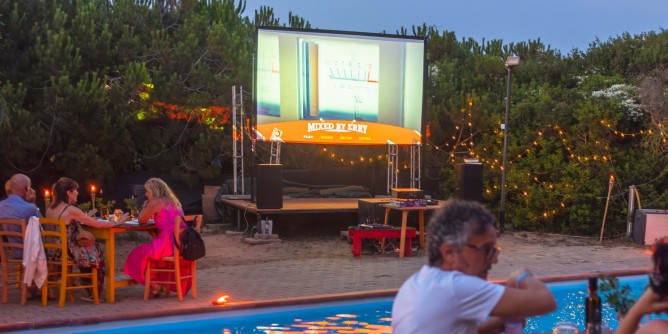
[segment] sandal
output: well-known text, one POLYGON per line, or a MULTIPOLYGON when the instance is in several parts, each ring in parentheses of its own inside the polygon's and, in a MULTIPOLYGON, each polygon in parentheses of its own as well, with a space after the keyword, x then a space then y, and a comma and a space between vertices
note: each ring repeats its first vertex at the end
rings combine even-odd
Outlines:
POLYGON ((79 298, 80 298, 80 300, 88 302, 94 302, 94 299, 92 297, 88 296, 81 295, 79 298))
POLYGON ((161 297, 162 290, 161 287, 156 285, 152 285, 150 288, 150 298, 157 298, 161 297))
POLYGON ((83 301, 92 302, 94 302, 91 292, 87 289, 83 289, 85 290, 82 290, 80 296, 79 294, 79 299, 83 301))

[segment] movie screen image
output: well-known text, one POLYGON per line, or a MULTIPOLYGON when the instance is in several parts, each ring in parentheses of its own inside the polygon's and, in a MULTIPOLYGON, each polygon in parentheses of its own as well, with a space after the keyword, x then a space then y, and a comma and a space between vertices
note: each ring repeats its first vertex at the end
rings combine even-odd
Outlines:
POLYGON ((371 145, 383 145, 390 141, 398 145, 421 143, 425 65, 425 42, 423 38, 374 34, 366 34, 311 30, 295 30, 280 28, 258 28, 257 37, 256 80, 255 102, 257 118, 257 132, 260 140, 280 140, 286 142, 332 144, 371 145))

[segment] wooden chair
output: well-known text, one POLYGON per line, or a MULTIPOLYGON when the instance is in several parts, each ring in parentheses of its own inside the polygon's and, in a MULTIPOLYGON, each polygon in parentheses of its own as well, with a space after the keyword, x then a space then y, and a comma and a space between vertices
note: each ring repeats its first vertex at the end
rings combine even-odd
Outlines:
POLYGON ((70 301, 74 301, 74 295, 72 290, 79 289, 92 289, 94 305, 99 303, 97 268, 92 268, 91 273, 83 273, 73 272, 74 263, 68 257, 67 226, 64 220, 45 218, 40 218, 41 233, 45 250, 48 254, 50 250, 56 251, 60 251, 61 255, 60 261, 48 261, 49 269, 47 279, 42 287, 42 304, 47 306, 48 290, 51 287, 59 287, 59 307, 64 307, 67 292, 69 291, 70 301), (74 278, 87 278, 91 280, 91 284, 83 285, 74 285, 74 278))
POLYGON ((0 256, 2 275, 2 303, 6 305, 8 297, 8 289, 10 285, 16 285, 17 288, 21 288, 21 304, 25 306, 27 297, 27 287, 22 283, 24 271, 21 258, 17 259, 12 255, 16 252, 23 254, 23 240, 26 228, 26 223, 25 219, 8 219, 4 218, 0 220, 0 256), (19 238, 22 242, 10 242, 7 237, 19 238))
MULTIPOLYGON (((192 283, 192 295, 194 299, 198 298, 196 282, 196 261, 190 261, 191 274, 186 276, 182 275, 180 268, 180 261, 182 261, 179 252, 178 245, 174 244, 173 256, 163 257, 156 261, 149 259, 145 273, 145 290, 144 299, 148 300, 150 295, 151 283, 153 283, 167 287, 166 297, 170 295, 169 285, 175 285, 179 302, 183 300, 183 294, 180 282, 190 280, 192 283), (167 273, 165 280, 152 280, 151 276, 157 273, 167 273), (166 266, 160 266, 161 262, 166 264, 166 266)), ((185 217, 187 221, 195 220, 195 229, 199 232, 201 228, 202 219, 202 215, 191 215, 185 217)), ((175 240, 179 241, 182 230, 180 226, 182 220, 180 216, 175 219, 174 234, 175 240)))

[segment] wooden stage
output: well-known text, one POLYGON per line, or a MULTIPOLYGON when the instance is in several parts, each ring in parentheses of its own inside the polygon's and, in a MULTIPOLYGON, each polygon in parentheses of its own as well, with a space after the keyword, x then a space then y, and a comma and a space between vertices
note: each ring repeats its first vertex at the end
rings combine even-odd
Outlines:
POLYGON ((358 209, 358 200, 361 198, 283 198, 283 208, 279 209, 258 209, 255 204, 249 200, 237 199, 228 199, 223 196, 220 201, 224 205, 253 214, 262 215, 273 215, 303 213, 355 213, 358 209))
MULTIPOLYGON (((242 229, 242 222, 253 224, 267 218, 275 219, 279 216, 288 215, 327 215, 340 214, 357 215, 358 213, 364 215, 369 214, 369 212, 361 211, 359 207, 360 201, 364 202, 365 206, 372 205, 381 205, 389 202, 390 198, 291 198, 283 197, 283 207, 280 209, 257 209, 256 204, 247 199, 239 199, 232 196, 223 195, 221 198, 221 203, 227 212, 233 213, 225 219, 230 219, 232 223, 236 223, 238 229, 242 229)), ((376 223, 387 223, 384 216, 389 214, 384 207, 380 207, 382 214, 377 216, 376 223)), ((353 221, 349 221, 347 225, 358 225, 358 219, 353 221)), ((423 209, 416 208, 414 209, 431 211, 434 207, 427 207, 423 209)), ((397 216, 392 218, 402 218, 400 212, 397 216)), ((417 214, 415 214, 414 219, 408 219, 417 221, 417 214)), ((398 219, 393 219, 393 221, 398 221, 398 219)), ((441 205, 443 201, 439 201, 441 205)), ((288 220, 292 221, 292 217, 288 220)))
POLYGON ((221 198, 221 203, 226 210, 231 209, 236 221, 237 228, 241 229, 243 219, 248 222, 251 215, 251 223, 258 222, 267 217, 281 215, 308 214, 356 214, 358 211, 358 200, 361 198, 283 198, 283 207, 280 209, 257 209, 256 204, 247 199, 237 199, 226 197, 224 194, 221 198))

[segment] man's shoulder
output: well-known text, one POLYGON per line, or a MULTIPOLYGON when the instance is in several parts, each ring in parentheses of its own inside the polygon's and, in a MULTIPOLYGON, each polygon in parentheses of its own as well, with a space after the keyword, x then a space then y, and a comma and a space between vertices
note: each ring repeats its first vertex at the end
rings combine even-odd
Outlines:
POLYGON ((0 217, 5 218, 24 218, 28 219, 29 216, 38 215, 39 211, 36 205, 32 203, 26 201, 20 197, 10 195, 7 199, 0 201, 0 217))

